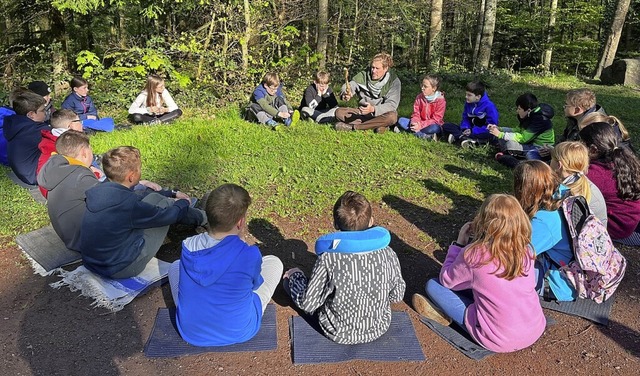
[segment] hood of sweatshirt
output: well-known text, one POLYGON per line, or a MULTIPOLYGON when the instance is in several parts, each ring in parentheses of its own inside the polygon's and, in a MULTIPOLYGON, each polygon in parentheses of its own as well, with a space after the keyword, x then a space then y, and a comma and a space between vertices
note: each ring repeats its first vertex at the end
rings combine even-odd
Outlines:
POLYGON ((236 260, 242 252, 246 252, 250 247, 236 235, 227 236, 214 246, 197 251, 189 251, 183 241, 181 258, 182 268, 196 283, 202 286, 208 286, 216 282, 229 268, 236 260))
POLYGON ((55 188, 70 175, 79 170, 85 172, 89 175, 93 175, 93 173, 79 161, 72 158, 67 158, 61 155, 56 154, 51 156, 51 157, 43 166, 38 176, 38 185, 49 191, 53 190, 55 188))
POLYGON ((120 184, 108 181, 86 191, 87 203, 87 210, 94 212, 98 212, 121 205, 124 202, 128 200, 137 200, 136 195, 132 195, 132 190, 120 184))
POLYGON ((31 133, 35 133, 40 138, 40 131, 44 129, 49 129, 49 126, 45 123, 36 122, 26 116, 16 114, 6 117, 4 120, 3 130, 5 138, 10 142, 17 137, 31 133))

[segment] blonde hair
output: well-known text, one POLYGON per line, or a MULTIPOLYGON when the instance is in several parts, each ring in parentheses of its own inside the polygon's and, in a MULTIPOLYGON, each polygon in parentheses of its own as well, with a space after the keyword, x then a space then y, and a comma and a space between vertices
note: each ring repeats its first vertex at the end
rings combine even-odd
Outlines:
POLYGON ((552 197, 558 186, 557 178, 547 163, 537 160, 527 160, 518 164, 514 170, 514 194, 525 212, 530 218, 534 217, 538 210, 542 209, 550 211, 556 210, 560 207, 561 203, 552 197))
POLYGON ((629 134, 626 128, 623 124, 617 117, 613 116, 606 115, 599 112, 593 112, 586 115, 579 121, 578 126, 580 130, 589 125, 594 123, 601 122, 607 123, 614 127, 617 125, 620 131, 622 137, 622 141, 628 141, 630 138, 629 134))
POLYGON ((591 199, 591 190, 588 178, 585 175, 589 166, 589 160, 588 149, 582 142, 563 142, 555 146, 552 150, 551 154, 552 158, 561 163, 564 170, 569 173, 578 176, 578 179, 570 183, 566 183, 567 187, 571 189, 571 194, 577 196, 584 196, 588 203, 591 199))
POLYGON ((531 222, 515 197, 505 194, 493 194, 484 201, 472 223, 472 229, 475 239, 465 251, 464 258, 467 263, 476 267, 482 266, 492 262, 497 265, 495 273, 502 269, 501 273, 495 276, 509 280, 526 275, 525 262, 527 258, 533 261, 533 256, 527 248, 531 238, 531 222))
POLYGON ((278 74, 274 72, 269 72, 268 74, 267 72, 263 78, 262 83, 267 85, 268 86, 273 86, 278 85, 279 87, 280 81, 278 74))
POLYGON ((314 80, 315 83, 320 84, 328 84, 330 81, 330 75, 328 72, 322 71, 320 71, 316 73, 314 80))
POLYGON ((579 107, 584 111, 588 110, 596 104, 596 97, 594 93, 590 89, 582 88, 578 89, 571 90, 567 93, 566 98, 566 103, 575 107, 579 107))
POLYGON ((376 54, 372 59, 372 62, 376 61, 380 61, 382 64, 384 69, 385 68, 389 68, 393 67, 393 61, 392 57, 388 54, 384 52, 376 54))
POLYGON ((145 90, 147 94, 146 105, 147 107, 151 107, 162 106, 163 102, 162 96, 158 96, 158 94, 155 89, 160 85, 164 83, 164 79, 157 75, 149 75, 146 82, 144 91, 145 90), (158 101, 158 97, 160 97, 159 104, 158 101))

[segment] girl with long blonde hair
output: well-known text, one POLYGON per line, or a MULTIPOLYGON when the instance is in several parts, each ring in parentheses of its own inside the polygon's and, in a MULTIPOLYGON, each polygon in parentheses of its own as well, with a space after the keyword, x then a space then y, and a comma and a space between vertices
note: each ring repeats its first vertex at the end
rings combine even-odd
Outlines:
POLYGON ((544 332, 545 320, 535 288, 534 255, 529 245, 531 234, 531 225, 528 217, 514 196, 503 194, 493 194, 485 200, 473 221, 464 225, 460 231, 457 241, 450 246, 438 279, 429 279, 425 288, 427 297, 417 294, 413 295, 413 305, 418 313, 442 324, 449 325, 453 320, 471 335, 474 340, 487 349, 497 352, 513 352, 532 345, 544 332), (470 242, 471 235, 475 239, 470 242))
POLYGON ((568 188, 573 196, 583 196, 587 201, 591 211, 606 227, 607 221, 607 210, 605 200, 598 187, 591 182, 586 175, 589 168, 589 156, 587 147, 582 142, 564 142, 555 146, 551 153, 551 167, 561 180, 561 183, 568 188))
POLYGON ((135 123, 141 123, 149 125, 167 123, 173 121, 182 115, 181 111, 166 88, 164 79, 157 75, 149 75, 146 82, 145 87, 132 104, 128 110, 130 120, 135 123))

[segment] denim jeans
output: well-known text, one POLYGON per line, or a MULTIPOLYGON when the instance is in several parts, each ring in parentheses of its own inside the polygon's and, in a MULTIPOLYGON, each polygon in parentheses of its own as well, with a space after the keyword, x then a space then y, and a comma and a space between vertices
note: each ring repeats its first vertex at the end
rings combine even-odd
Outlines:
POLYGON ((474 302, 471 290, 455 291, 449 289, 441 285, 437 279, 431 279, 426 282, 425 288, 426 294, 430 300, 457 324, 466 331, 468 331, 465 325, 464 320, 466 308, 472 303, 474 302))

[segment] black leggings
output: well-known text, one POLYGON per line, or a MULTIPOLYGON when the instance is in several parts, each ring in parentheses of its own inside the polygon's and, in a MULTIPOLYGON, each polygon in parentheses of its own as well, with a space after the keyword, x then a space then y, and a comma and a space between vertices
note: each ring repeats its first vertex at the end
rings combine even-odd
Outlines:
POLYGON ((163 123, 167 123, 172 121, 178 118, 182 115, 182 111, 179 109, 160 115, 138 114, 130 114, 129 119, 134 123, 143 123, 150 122, 156 119, 163 123))

